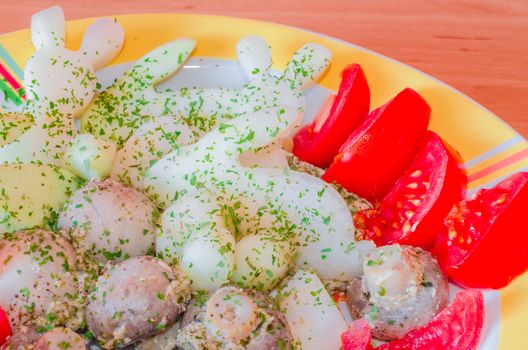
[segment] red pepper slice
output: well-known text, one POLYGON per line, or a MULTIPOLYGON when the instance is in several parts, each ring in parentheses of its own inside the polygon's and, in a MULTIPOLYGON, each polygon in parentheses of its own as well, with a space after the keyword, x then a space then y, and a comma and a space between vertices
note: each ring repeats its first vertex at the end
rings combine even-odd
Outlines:
POLYGON ((366 117, 369 111, 370 103, 370 91, 364 74, 359 64, 351 64, 342 71, 342 78, 337 96, 331 94, 313 121, 299 130, 293 139, 293 154, 302 160, 323 168, 328 167, 332 162, 340 147, 352 132, 366 117))
POLYGON ((10 324, 7 315, 4 310, 0 307, 0 346, 5 343, 8 338, 12 335, 10 324))
POLYGON ((445 227, 439 236, 433 252, 438 258, 441 267, 450 278, 459 285, 475 288, 502 288, 528 269, 528 236, 523 228, 526 227, 526 210, 528 206, 528 172, 524 172, 515 174, 501 182, 493 188, 480 190, 472 198, 462 201, 454 206, 445 221, 445 227))
MULTIPOLYGON (((470 290, 463 290, 456 295, 451 305, 438 314, 425 326, 412 330, 401 338, 374 348, 378 350, 473 350, 477 349, 482 331, 485 311, 482 292, 470 290)), ((361 320, 354 322, 348 330, 342 336, 343 350, 372 350, 365 344, 370 344, 371 332, 366 322, 361 320)))
POLYGON ((427 250, 432 248, 435 243, 437 234, 442 228, 443 222, 453 205, 465 197, 467 181, 465 170, 460 166, 461 160, 460 155, 448 145, 434 132, 428 131, 422 147, 411 164, 389 193, 372 209, 357 212, 354 217, 358 238, 363 239, 371 239, 378 245, 386 245, 396 243, 417 246, 427 250))
POLYGON ((360 319, 353 322, 341 336, 342 345, 344 350, 371 350, 372 333, 370 328, 367 322, 362 319, 360 319))
POLYGON ((422 143, 429 122, 431 109, 425 100, 414 90, 407 88, 386 104, 372 111, 363 123, 355 130, 341 147, 338 155, 322 177, 328 182, 336 182, 351 192, 372 201, 380 199, 389 191, 408 166, 422 143))

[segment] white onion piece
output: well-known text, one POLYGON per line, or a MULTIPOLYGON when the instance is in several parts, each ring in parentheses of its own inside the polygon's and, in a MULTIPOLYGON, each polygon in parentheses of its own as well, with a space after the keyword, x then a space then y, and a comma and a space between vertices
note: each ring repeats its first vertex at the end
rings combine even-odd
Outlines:
POLYGON ((160 117, 144 124, 128 139, 122 148, 118 150, 112 171, 111 178, 135 187, 140 188, 145 173, 152 164, 171 151, 176 149, 180 146, 189 144, 193 139, 190 129, 186 125, 182 124, 174 117, 160 117))
POLYGON ((300 269, 315 269, 322 278, 329 279, 345 280, 361 275, 362 255, 361 251, 365 247, 373 247, 372 243, 355 242, 353 225, 351 215, 344 201, 335 189, 321 179, 303 173, 273 168, 266 169, 258 168, 252 169, 251 178, 234 176, 230 173, 226 173, 233 184, 232 191, 240 195, 241 206, 243 215, 246 219, 241 221, 240 228, 243 232, 250 232, 261 227, 269 229, 279 229, 282 222, 277 222, 278 218, 273 210, 262 211, 265 202, 269 208, 280 207, 293 225, 297 228, 293 231, 299 247, 296 263, 300 269), (272 189, 268 184, 273 184, 272 189))
POLYGON ((78 134, 71 143, 66 153, 65 167, 76 174, 88 180, 93 179, 99 180, 108 177, 111 172, 114 160, 116 155, 117 147, 113 142, 98 139, 91 134, 78 134))
POLYGON ((341 348, 340 336, 346 330, 347 325, 339 310, 317 275, 311 272, 300 270, 286 283, 284 288, 278 294, 278 298, 281 308, 284 313, 293 336, 300 343, 302 350, 337 350, 341 348))
POLYGON ((241 89, 225 88, 195 88, 183 87, 176 90, 166 89, 162 91, 155 90, 155 84, 171 75, 182 65, 194 48, 194 41, 187 39, 176 40, 165 44, 148 53, 140 59, 109 88, 97 97, 82 117, 81 131, 103 134, 121 146, 146 119, 165 115, 176 116, 190 126, 193 132, 199 136, 203 135, 212 129, 230 121, 237 116, 263 109, 285 106, 301 111, 305 108, 303 90, 314 83, 323 73, 330 63, 331 53, 328 48, 314 43, 308 43, 295 52, 289 61, 284 74, 278 75, 271 71, 272 64, 268 44, 261 37, 249 36, 241 39, 237 46, 237 54, 241 67, 249 81, 241 89), (138 103, 138 101, 148 101, 148 103, 138 103))
POLYGON ((0 108, 0 127, 1 133, 0 142, 0 146, 6 145, 14 141, 22 135, 35 124, 32 116, 18 112, 3 112, 0 108))
POLYGON ((272 168, 274 167, 284 169, 289 167, 287 158, 288 152, 282 148, 282 142, 276 142, 256 151, 251 150, 241 155, 240 162, 243 166, 248 167, 257 167, 272 168))
POLYGON ((10 143, 0 146, 0 164, 15 163, 40 163, 61 166, 65 150, 72 139, 76 132, 72 119, 57 117, 43 116, 39 119, 36 119, 33 125, 17 138, 10 143), (52 129, 48 125, 55 125, 52 129))
POLYGON ((183 64, 195 47, 195 41, 190 39, 177 39, 164 44, 158 47, 141 58, 127 71, 102 93, 96 97, 83 114, 81 118, 81 132, 87 132, 100 135, 122 146, 138 127, 147 121, 165 115, 176 116, 180 117, 184 115, 171 108, 176 102, 172 99, 161 99, 162 94, 156 91, 154 85, 168 78, 183 64), (138 101, 148 101, 148 103, 138 103, 138 101))
POLYGON ((32 15, 31 32, 33 44, 37 50, 27 61, 24 70, 24 84, 27 100, 23 108, 24 113, 32 116, 35 124, 10 143, 0 146, 0 163, 39 163, 61 165, 66 148, 77 132, 72 120, 88 107, 96 91, 97 85, 94 68, 100 68, 114 58, 121 49, 124 38, 123 28, 115 21, 108 19, 99 19, 89 26, 83 39, 82 50, 74 51, 65 48, 65 21, 61 7, 55 6, 32 15))
POLYGON ((161 229, 157 236, 156 249, 159 256, 168 263, 179 263, 180 268, 188 275, 192 282, 192 289, 214 291, 227 282, 235 267, 235 240, 231 232, 227 229, 222 215, 215 200, 205 195, 199 195, 193 196, 189 195, 180 199, 173 205, 165 210, 162 216, 161 229))
POLYGON ((197 232, 187 241, 182 250, 180 267, 188 276, 192 281, 192 290, 200 290, 213 291, 228 282, 229 277, 233 270, 235 263, 234 253, 232 248, 235 244, 234 239, 230 232, 226 229, 218 229, 212 232, 197 232))
POLYGON ((207 191, 220 197, 231 206, 237 219, 237 228, 247 236, 262 231, 279 232, 282 238, 295 240, 299 247, 299 253, 296 262, 298 267, 314 269, 325 279, 345 280, 361 275, 362 256, 359 248, 363 243, 355 243, 353 223, 349 209, 340 194, 323 180, 306 174, 280 168, 246 168, 239 163, 239 156, 247 151, 259 149, 286 135, 299 121, 300 114, 292 108, 262 110, 236 118, 207 134, 196 143, 170 153, 150 168, 145 177, 143 185, 160 206, 166 206, 188 191, 207 191))
POLYGON ((243 237, 236 245, 236 267, 232 279, 232 281, 245 288, 255 288, 261 291, 266 291, 272 288, 283 279, 291 265, 292 258, 296 251, 295 245, 291 242, 287 240, 280 240, 272 234, 256 234, 243 237))

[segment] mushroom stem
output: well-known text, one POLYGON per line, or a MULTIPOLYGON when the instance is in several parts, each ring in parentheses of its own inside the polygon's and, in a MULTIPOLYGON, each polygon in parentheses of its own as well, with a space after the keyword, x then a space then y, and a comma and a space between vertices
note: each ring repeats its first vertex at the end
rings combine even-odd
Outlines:
POLYGON ((257 307, 251 298, 241 289, 234 287, 226 287, 220 289, 213 294, 207 303, 206 312, 206 326, 209 334, 221 342, 228 340, 233 342, 237 342, 249 336, 256 324, 257 320, 257 307))

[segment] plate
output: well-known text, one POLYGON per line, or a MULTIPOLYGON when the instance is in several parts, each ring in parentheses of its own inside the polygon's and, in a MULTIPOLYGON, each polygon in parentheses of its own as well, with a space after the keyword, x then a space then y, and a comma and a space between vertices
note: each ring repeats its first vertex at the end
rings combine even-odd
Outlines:
MULTIPOLYGON (((470 194, 481 187, 490 187, 513 172, 528 170, 528 142, 499 118, 463 94, 423 72, 361 47, 319 34, 278 24, 229 17, 181 14, 150 14, 144 15, 117 16, 117 20, 124 26, 126 38, 123 50, 110 66, 97 73, 103 86, 108 84, 126 69, 130 63, 161 44, 177 38, 187 37, 195 39, 198 44, 192 58, 179 73, 164 84, 172 85, 189 84, 204 86, 235 86, 243 84, 244 78, 235 60, 236 44, 241 37, 250 34, 263 36, 271 46, 275 69, 282 70, 295 50, 308 42, 315 42, 326 46, 331 50, 333 57, 330 68, 314 87, 307 91, 307 107, 306 120, 312 118, 326 95, 337 89, 340 80, 339 73, 345 65, 355 62, 362 65, 370 85, 372 98, 371 104, 374 108, 384 103, 405 87, 412 87, 425 97, 432 109, 430 128, 438 133, 462 154, 468 173, 470 194)), ((487 317, 480 348, 484 350, 528 349, 528 338, 525 333, 528 316, 528 273, 503 290, 485 292, 487 317)), ((20 87, 25 62, 34 51, 28 29, 0 36, 0 88, 5 93, 0 98, 0 107, 7 109, 17 109, 22 100, 17 91, 20 87)), ((78 49, 84 31, 93 19, 67 22, 67 48, 78 49)))

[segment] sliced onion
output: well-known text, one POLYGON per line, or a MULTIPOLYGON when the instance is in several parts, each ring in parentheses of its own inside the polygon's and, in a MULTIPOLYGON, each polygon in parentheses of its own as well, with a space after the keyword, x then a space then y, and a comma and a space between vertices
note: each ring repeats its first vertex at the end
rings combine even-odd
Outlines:
POLYGON ((278 293, 278 297, 282 310, 283 310, 293 336, 300 343, 302 350, 337 350, 341 348, 340 335, 346 330, 347 325, 335 303, 319 278, 315 273, 299 270, 286 284, 284 288, 278 293))

